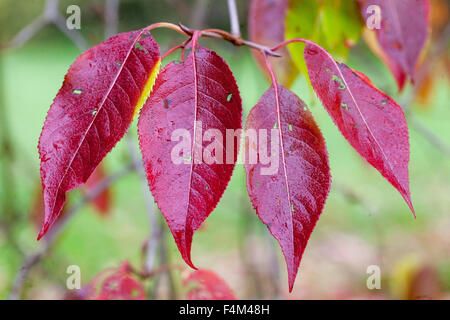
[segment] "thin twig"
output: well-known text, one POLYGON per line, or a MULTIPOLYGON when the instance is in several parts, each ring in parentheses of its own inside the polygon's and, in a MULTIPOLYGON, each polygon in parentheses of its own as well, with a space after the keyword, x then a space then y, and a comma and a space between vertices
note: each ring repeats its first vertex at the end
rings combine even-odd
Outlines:
POLYGON ((208 0, 197 0, 195 6, 193 6, 193 10, 191 10, 191 16, 190 20, 192 24, 195 29, 200 29, 204 27, 204 24, 207 11, 208 0))
MULTIPOLYGON (((159 274, 154 270, 159 270, 161 266, 168 265, 167 252, 166 253, 167 248, 164 242, 164 235, 163 222, 159 223, 154 204, 148 186, 144 168, 142 162, 139 157, 139 150, 132 136, 131 135, 127 135, 129 151, 134 167, 138 174, 140 179, 142 192, 143 193, 149 218, 149 224, 151 229, 151 233, 144 248, 145 248, 144 263, 143 262, 142 273, 144 275, 155 275, 155 286, 148 296, 154 296, 156 293, 156 288, 159 281, 159 274), (156 257, 159 246, 160 266, 156 268, 156 257)), ((174 290, 173 279, 170 270, 165 270, 169 281, 169 287, 171 296, 177 296, 174 290)))
POLYGON ((114 35, 118 32, 119 10, 119 0, 105 0, 105 11, 104 15, 105 25, 105 31, 104 29, 105 35, 105 39, 107 39, 114 35))
MULTIPOLYGON (((166 235, 167 234, 165 226, 162 224, 166 223, 161 219, 161 224, 160 228, 161 228, 160 251, 160 262, 162 265, 170 263, 167 250, 166 235)), ((169 299, 173 300, 177 299, 177 294, 175 282, 172 272, 173 269, 167 269, 165 273, 167 277, 169 292, 169 299)))
POLYGON ((228 0, 228 9, 230 21, 231 30, 231 34, 235 37, 240 39, 241 35, 239 20, 237 8, 235 0, 228 0))
POLYGON ((11 41, 8 46, 11 47, 19 47, 21 46, 29 40, 36 34, 45 26, 48 24, 48 21, 45 19, 43 14, 39 16, 32 22, 26 26, 20 31, 17 34, 11 41))
POLYGON ((148 240, 146 248, 146 255, 144 268, 144 272, 148 272, 154 268, 155 263, 156 247, 157 249, 161 231, 158 222, 153 201, 149 189, 142 161, 140 159, 140 153, 137 146, 133 136, 129 134, 127 136, 127 143, 129 150, 129 152, 134 168, 138 174, 141 186, 141 190, 144 197, 145 205, 148 213, 149 223, 151 229, 151 235, 148 240))
POLYGON ((80 202, 75 205, 62 216, 45 237, 40 247, 26 257, 19 271, 13 284, 9 299, 14 300, 19 298, 23 286, 32 268, 40 261, 43 256, 47 254, 54 243, 61 234, 66 224, 70 220, 85 206, 97 197, 112 184, 124 176, 133 171, 134 167, 133 165, 128 165, 115 173, 106 177, 96 184, 96 185, 88 194, 84 196, 80 202))

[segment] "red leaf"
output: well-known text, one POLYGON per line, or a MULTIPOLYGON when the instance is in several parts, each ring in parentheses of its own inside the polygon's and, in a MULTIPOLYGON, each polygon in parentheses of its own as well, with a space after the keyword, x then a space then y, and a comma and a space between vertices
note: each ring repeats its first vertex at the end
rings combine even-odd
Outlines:
POLYGON ((362 15, 367 20, 374 13, 367 10, 369 6, 376 5, 380 7, 382 19, 380 29, 375 29, 379 43, 384 53, 381 57, 389 67, 394 75, 401 91, 405 83, 407 75, 414 80, 415 69, 422 50, 427 40, 429 32, 429 0, 359 0, 365 5, 362 5, 362 15))
MULTIPOLYGON (((93 205, 102 216, 106 216, 109 212, 111 205, 111 191, 108 187, 92 201, 93 205)), ((100 164, 93 172, 89 178, 86 182, 85 187, 85 193, 88 193, 97 187, 97 184, 103 180, 106 176, 104 166, 100 164)))
POLYGON ((37 239, 42 237, 57 218, 65 201, 66 192, 78 187, 87 180, 93 171, 103 158, 123 136, 137 111, 149 93, 160 64, 159 48, 151 35, 144 30, 119 34, 81 54, 70 68, 58 93, 47 115, 38 145, 41 162, 41 177, 44 189, 45 221, 37 239))
MULTIPOLYGON (((285 19, 288 6, 288 0, 252 0, 250 7, 248 20, 249 26, 249 33, 251 41, 272 47, 285 40, 285 19)), ((283 56, 280 58, 270 58, 271 63, 278 80, 284 86, 289 87, 293 82, 298 74, 298 70, 291 59, 287 49, 281 48, 279 53, 283 56)), ((252 50, 253 54, 261 69, 270 80, 270 75, 267 71, 264 58, 260 51, 252 50)))
POLYGON ((107 269, 103 271, 93 279, 89 286, 88 293, 85 295, 87 299, 102 300, 142 300, 146 299, 145 292, 143 286, 132 276, 128 270, 128 263, 126 262, 121 265, 121 267, 115 270, 107 269))
MULTIPOLYGON (((247 186, 250 197, 259 217, 279 243, 284 254, 287 265, 290 292, 293 286, 304 249, 316 223, 321 213, 330 188, 330 175, 325 141, 311 114, 307 109, 304 103, 292 92, 279 85, 277 89, 272 85, 261 98, 255 107, 251 110, 247 120, 246 129, 255 129, 259 134, 258 156, 260 160, 256 165, 246 161, 245 168, 247 175, 247 186), (277 152, 278 166, 273 173, 261 171, 265 166, 261 162, 261 151, 266 152, 266 149, 277 152), (262 129, 267 131, 267 144, 261 141, 262 129), (279 145, 278 150, 271 147, 279 145), (272 137, 271 129, 275 130, 272 137)), ((246 143, 246 156, 256 151, 255 144, 246 143)))
POLYGON ((225 281, 213 272, 208 270, 200 269, 190 274, 184 281, 184 286, 188 287, 193 286, 193 288, 188 291, 187 296, 188 300, 235 300, 234 294, 225 281))
POLYGON ((374 87, 368 78, 360 73, 355 72, 342 63, 338 64, 322 47, 307 41, 304 53, 312 86, 335 123, 343 135, 356 151, 383 175, 401 194, 414 214, 410 196, 408 171, 409 155, 409 139, 407 123, 402 108, 398 105, 388 96, 374 87))
MULTIPOLYGON (((238 141, 229 151, 231 160, 225 164, 208 164, 199 157, 205 152, 204 148, 211 143, 206 141, 201 142, 202 133, 210 129, 218 129, 224 138, 226 135, 226 129, 240 129, 242 108, 240 95, 234 77, 223 59, 209 49, 198 47, 194 38, 193 43, 194 49, 183 63, 170 62, 161 72, 157 79, 152 93, 142 110, 138 124, 139 139, 147 176, 152 193, 171 230, 183 259, 193 268, 190 253, 193 234, 213 210, 219 201, 231 177, 238 150, 238 141), (173 162, 172 153, 180 142, 170 140, 176 129, 184 130, 190 137, 188 153, 184 155, 185 161, 179 165, 173 162), (197 142, 192 144, 193 136, 197 142), (201 126, 196 121, 203 122, 201 126)), ((226 151, 223 143, 218 151, 226 151)), ((225 163, 226 152, 222 158, 225 163)))

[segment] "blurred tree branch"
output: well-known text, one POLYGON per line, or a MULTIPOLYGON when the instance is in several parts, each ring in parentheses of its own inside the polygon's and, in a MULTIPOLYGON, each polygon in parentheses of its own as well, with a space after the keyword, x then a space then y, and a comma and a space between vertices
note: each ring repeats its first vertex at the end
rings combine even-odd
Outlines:
POLYGON ((228 0, 228 9, 230 21, 231 30, 231 34, 236 37, 240 39, 241 35, 239 20, 236 3, 235 0, 228 0))
POLYGON ((105 0, 105 26, 104 35, 105 39, 107 39, 114 35, 118 32, 119 16, 119 4, 120 6, 119 0, 105 0))
POLYGON ((53 24, 71 40, 77 47, 80 51, 84 51, 88 49, 89 45, 80 32, 76 29, 70 30, 66 28, 66 18, 58 12, 59 0, 46 0, 43 12, 32 22, 21 30, 13 39, 8 46, 13 47, 20 47, 29 40, 43 28, 49 24, 53 24))
POLYGON ((20 296, 21 290, 32 268, 37 265, 40 261, 49 251, 54 243, 59 237, 66 224, 70 220, 83 208, 110 186, 117 181, 134 170, 134 165, 130 164, 120 170, 106 177, 98 183, 88 194, 84 196, 80 202, 71 208, 62 216, 59 219, 43 240, 37 250, 26 257, 19 271, 13 284, 9 299, 18 299, 20 296))
POLYGON ((409 124, 433 146, 446 155, 450 157, 450 146, 431 130, 421 123, 419 119, 415 116, 414 112, 411 108, 410 105, 417 96, 423 82, 426 78, 427 73, 431 70, 433 65, 438 62, 443 53, 446 51, 450 41, 450 24, 448 24, 437 41, 437 46, 431 49, 424 61, 424 62, 420 69, 416 78, 416 82, 411 94, 406 97, 404 101, 400 101, 400 104, 403 108, 407 117, 410 119, 409 124))

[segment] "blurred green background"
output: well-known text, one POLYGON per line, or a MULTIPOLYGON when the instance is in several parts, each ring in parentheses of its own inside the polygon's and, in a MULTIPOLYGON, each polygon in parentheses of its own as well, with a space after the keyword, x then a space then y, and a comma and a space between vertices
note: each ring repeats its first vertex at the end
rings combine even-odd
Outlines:
MULTIPOLYGON (((336 299, 359 298, 450 298, 450 159, 448 154, 436 147, 420 132, 410 125, 411 160, 410 165, 410 187, 417 218, 413 217, 400 195, 377 171, 364 162, 343 138, 318 100, 310 90, 303 77, 299 77, 291 89, 310 106, 327 142, 333 183, 325 208, 306 249, 292 294, 288 294, 286 268, 278 246, 251 208, 246 190, 243 166, 237 165, 230 183, 218 206, 194 237, 192 257, 197 267, 213 270, 228 283, 238 298, 336 299), (380 265, 382 278, 382 290, 369 290, 366 286, 368 265, 380 265)), ((48 109, 60 87, 65 73, 80 52, 74 44, 54 26, 48 25, 22 46, 2 49, 0 53, 1 75, 0 91, 2 139, 8 134, 11 141, 10 149, 1 151, 0 224, 0 298, 7 298, 14 280, 25 256, 40 246, 36 239, 38 230, 31 212, 39 192, 39 159, 37 149, 38 138, 48 109)), ((127 260, 138 267, 141 263, 142 247, 151 232, 148 216, 138 175, 133 172, 112 185, 112 208, 107 216, 100 216, 92 206, 87 206, 73 217, 49 252, 31 272, 23 287, 21 297, 32 299, 61 299, 66 293, 66 267, 73 264, 81 267, 83 286, 105 268, 114 267, 127 260)), ((433 81, 426 100, 411 98, 412 86, 399 95, 392 76, 386 68, 361 40, 351 51, 347 64, 369 76, 376 86, 398 101, 411 101, 410 112, 414 119, 446 143, 450 142, 450 99, 447 52, 441 66, 432 70, 433 81)), ((119 32, 129 31, 159 21, 182 22, 190 26, 229 29, 226 1, 151 1, 125 0, 120 2, 119 32), (203 17, 197 18, 190 7, 205 5, 203 17)), ((200 39, 201 44, 218 51, 229 64, 237 80, 242 97, 245 117, 269 85, 258 68, 248 48, 236 48, 220 40, 200 39)), ((0 0, 0 43, 5 44, 43 11, 44 1, 39 0, 26 1, 0 0)), ((82 13, 81 32, 91 45, 101 42, 104 36, 104 1, 61 1, 59 8, 63 15, 68 4, 79 4, 82 13)), ((183 298, 181 278, 190 271, 181 258, 171 236, 164 227, 169 262, 182 267, 172 271, 178 298, 183 298)), ((128 147, 123 139, 103 162, 108 173, 114 172, 129 162, 128 147)), ((182 37, 169 30, 155 30, 153 34, 164 52, 181 41, 182 37)), ((248 1, 239 1, 240 19, 245 38, 248 1)), ((157 298, 169 298, 167 277, 161 276, 157 298)), ((67 207, 80 200, 82 194, 78 190, 71 192, 67 207)), ((129 131, 136 138, 136 119, 129 131)), ((148 279, 146 286, 155 286, 154 280, 148 279)))

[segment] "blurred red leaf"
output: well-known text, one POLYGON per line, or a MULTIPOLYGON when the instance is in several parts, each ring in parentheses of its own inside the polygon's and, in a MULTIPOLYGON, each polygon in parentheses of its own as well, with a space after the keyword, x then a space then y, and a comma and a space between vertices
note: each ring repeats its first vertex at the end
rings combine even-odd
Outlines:
MULTIPOLYGON (((249 34, 251 41, 265 45, 269 47, 272 47, 285 40, 285 19, 288 6, 288 0, 252 0, 250 6, 248 21, 249 27, 249 34)), ((289 88, 298 74, 298 70, 293 62, 287 49, 283 48, 279 52, 283 57, 269 58, 273 67, 275 73, 280 84, 289 88)), ((254 50, 252 52, 263 73, 270 79, 270 75, 267 71, 265 61, 261 52, 254 50)))
POLYGON ((44 192, 45 221, 37 239, 42 237, 57 218, 66 200, 66 192, 78 187, 86 181, 103 158, 124 135, 136 112, 145 100, 150 90, 159 67, 160 58, 158 46, 149 33, 143 29, 142 30, 119 34, 81 54, 72 65, 65 77, 64 82, 49 110, 39 141, 39 153, 41 161, 41 176, 44 192))
MULTIPOLYGON (((251 201, 259 217, 279 243, 285 257, 288 273, 290 292, 292 290, 302 255, 315 225, 321 213, 329 191, 331 182, 325 142, 318 127, 303 101, 290 91, 278 85, 277 89, 272 85, 251 110, 247 120, 246 130, 255 129, 257 133, 263 128, 267 133, 267 146, 259 140, 258 158, 261 159, 261 146, 278 153, 279 165, 274 173, 262 172, 268 165, 263 165, 260 160, 257 164, 246 163, 245 168, 247 175, 247 186, 251 201), (276 126, 276 136, 272 136, 271 131, 276 126), (279 146, 278 150, 272 149, 274 145, 279 146)), ((245 150, 249 155, 255 147, 246 142, 245 150)))
POLYGON ((407 295, 406 299, 411 300, 428 300, 437 299, 441 298, 442 294, 442 289, 440 280, 439 276, 434 268, 430 266, 421 266, 413 275, 410 283, 408 287, 407 295))
POLYGON ((368 78, 359 72, 355 72, 344 64, 339 64, 321 47, 311 42, 307 42, 304 53, 312 86, 335 123, 345 138, 361 156, 382 174, 400 193, 414 214, 409 188, 409 174, 408 170, 409 158, 409 137, 407 124, 402 108, 398 105, 388 96, 374 87, 368 78))
POLYGON ((384 60, 397 80, 398 87, 402 90, 408 76, 414 80, 416 66, 429 34, 429 20, 430 4, 429 0, 359 0, 362 4, 362 15, 367 20, 374 12, 367 10, 369 6, 376 5, 380 7, 381 11, 381 24, 380 29, 376 29, 377 38, 380 46, 384 54, 380 58, 384 60))
POLYGON ((161 72, 157 79, 152 93, 141 112, 138 124, 139 139, 147 176, 152 193, 167 222, 182 256, 186 263, 194 268, 191 258, 191 246, 193 234, 213 210, 219 201, 231 177, 239 148, 239 138, 233 148, 227 151, 221 140, 218 152, 223 152, 223 159, 219 160, 211 153, 214 162, 209 164, 201 158, 206 152, 205 146, 213 144, 203 140, 202 132, 212 129, 220 131, 222 137, 226 137, 226 129, 240 129, 242 109, 241 100, 235 80, 225 61, 213 51, 196 45, 196 40, 194 36, 192 53, 181 63, 170 62, 161 72), (178 128, 189 135, 190 154, 183 154, 184 162, 176 164, 171 155, 181 142, 171 140, 172 135, 178 128), (225 155, 231 156, 233 161, 225 161, 225 155))
MULTIPOLYGON (((101 216, 105 216, 109 213, 111 205, 111 192, 110 188, 106 188, 103 192, 96 197, 92 202, 93 206, 97 209, 101 216)), ((94 189, 97 185, 100 182, 107 176, 104 167, 101 163, 93 172, 89 178, 86 182, 84 188, 83 188, 85 193, 88 193, 94 189)))
POLYGON ((96 276, 89 286, 89 293, 87 296, 88 299, 99 300, 142 300, 146 299, 144 288, 131 274, 128 267, 129 266, 128 262, 124 262, 118 269, 106 269, 96 276))
POLYGON ((208 270, 203 269, 199 269, 188 276, 184 281, 184 287, 190 288, 187 294, 187 300, 235 300, 234 294, 225 281, 213 272, 208 270))

